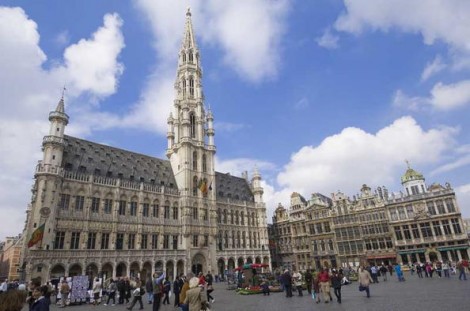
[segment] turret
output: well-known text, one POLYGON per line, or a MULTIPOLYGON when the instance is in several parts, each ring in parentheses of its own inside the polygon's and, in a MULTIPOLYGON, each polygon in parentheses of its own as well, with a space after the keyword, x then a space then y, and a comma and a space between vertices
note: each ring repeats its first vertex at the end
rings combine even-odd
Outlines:
POLYGON ((61 165, 63 153, 63 150, 65 146, 64 134, 65 128, 68 123, 69 119, 68 115, 65 113, 64 100, 63 94, 55 110, 50 112, 49 116, 50 126, 49 134, 43 138, 43 144, 42 144, 44 153, 43 158, 42 165, 48 167, 58 167, 61 165))
POLYGON ((261 176, 257 168, 258 167, 255 167, 252 179, 252 186, 254 197, 256 203, 262 203, 263 201, 262 194, 263 196, 264 191, 262 187, 261 186, 261 176))
POLYGON ((401 178, 401 182, 408 196, 413 195, 422 194, 427 192, 424 176, 420 173, 411 168, 409 163, 407 160, 407 166, 408 166, 407 170, 403 176, 401 178))

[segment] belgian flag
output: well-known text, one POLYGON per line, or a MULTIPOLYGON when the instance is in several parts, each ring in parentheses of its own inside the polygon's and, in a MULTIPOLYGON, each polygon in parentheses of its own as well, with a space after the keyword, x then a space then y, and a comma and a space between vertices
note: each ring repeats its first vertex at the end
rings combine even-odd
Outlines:
POLYGON ((32 247, 33 246, 43 239, 43 237, 45 229, 45 223, 44 223, 36 229, 32 234, 31 238, 28 243, 28 248, 32 247))

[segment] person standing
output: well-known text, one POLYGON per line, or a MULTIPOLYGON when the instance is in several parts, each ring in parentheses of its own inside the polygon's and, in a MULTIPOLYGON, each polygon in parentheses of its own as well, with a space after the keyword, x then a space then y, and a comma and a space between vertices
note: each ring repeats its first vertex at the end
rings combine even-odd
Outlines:
POLYGON ((17 311, 21 311, 23 308, 24 302, 25 304, 27 294, 25 290, 17 290, 13 291, 9 291, 1 293, 0 294, 0 310, 17 311))
POLYGON ((444 277, 450 278, 450 276, 449 269, 450 269, 448 261, 447 261, 443 263, 442 268, 444 273, 444 277))
POLYGON ((341 304, 341 282, 343 277, 342 273, 339 273, 335 270, 333 270, 333 274, 331 278, 331 283, 334 290, 334 293, 337 298, 337 302, 341 304))
POLYGON ((163 272, 164 273, 155 273, 154 275, 153 288, 153 311, 157 311, 160 309, 160 305, 162 292, 162 282, 166 276, 167 275, 163 272))
POLYGON ((292 297, 292 279, 291 274, 290 274, 288 269, 286 269, 281 277, 282 283, 284 286, 286 293, 286 297, 288 298, 292 297))
POLYGON ((360 266, 359 271, 358 279, 359 283, 359 290, 362 291, 366 291, 367 297, 368 298, 370 298, 370 291, 369 286, 372 281, 373 281, 370 274, 367 270, 360 266))
POLYGON ((374 264, 373 267, 372 265, 370 269, 371 271, 371 275, 373 282, 374 283, 378 283, 378 274, 377 276, 378 270, 377 268, 374 264))
POLYGON ((8 279, 3 279, 5 280, 1 283, 0 288, 0 294, 6 292, 7 292, 8 288, 8 279))
POLYGON ((34 288, 32 295, 32 296, 34 300, 33 305, 32 303, 30 311, 49 311, 50 309, 50 302, 44 297, 47 293, 48 289, 46 285, 34 288))
POLYGON ((184 303, 184 302, 186 298, 186 294, 189 289, 189 280, 194 277, 193 276, 192 272, 189 272, 184 279, 183 285, 182 285, 179 299, 180 303, 180 307, 182 310, 183 311, 188 311, 189 309, 189 308, 188 304, 184 303))
POLYGON ((400 282, 405 281, 402 270, 400 264, 396 264, 394 270, 395 268, 395 271, 397 275, 398 281, 400 282))
POLYGON ((419 278, 423 278, 422 269, 422 267, 420 263, 417 263, 416 267, 416 271, 419 278))
POLYGON ((315 302, 318 304, 320 301, 320 284, 318 275, 314 276, 312 276, 313 278, 313 291, 315 294, 315 302))
POLYGON ((442 276, 442 264, 439 260, 437 263, 436 261, 436 273, 437 273, 439 278, 443 277, 442 276))
POLYGON ((386 269, 385 265, 382 264, 382 265, 379 270, 383 277, 383 280, 384 282, 387 281, 387 267, 386 269))
POLYGON ((179 296, 181 288, 181 285, 180 280, 181 282, 180 276, 177 275, 175 280, 173 283, 173 291, 175 298, 174 303, 174 307, 179 307, 179 296))
POLYGON ((295 271, 292 277, 293 277, 293 284, 295 285, 298 292, 298 296, 303 296, 302 287, 302 276, 299 271, 295 271))
POLYGON ((308 294, 311 295, 312 293, 312 287, 313 277, 310 269, 307 269, 307 271, 305 275, 305 280, 308 294))
POLYGON ((100 303, 100 297, 102 286, 100 280, 99 282, 99 278, 96 278, 94 283, 93 284, 92 293, 93 291, 93 305, 99 305, 100 303))
POLYGON ((147 275, 147 280, 145 284, 145 289, 147 294, 147 298, 148 304, 152 304, 153 300, 153 284, 152 279, 150 274, 147 275))
POLYGON ((163 292, 164 298, 162 303, 163 305, 168 304, 169 306, 170 302, 169 300, 169 296, 171 289, 171 283, 168 278, 169 277, 166 277, 163 282, 163 292))
POLYGON ((323 295, 324 301, 325 303, 329 303, 327 302, 332 301, 332 299, 330 291, 330 278, 327 267, 326 269, 325 267, 320 273, 319 275, 319 279, 321 291, 323 295))
POLYGON ((204 306, 205 309, 206 305, 206 299, 205 295, 202 294, 202 287, 199 287, 200 279, 196 277, 194 277, 189 280, 189 290, 187 290, 186 295, 184 302, 184 304, 188 305, 190 311, 201 311, 204 306))
POLYGON ((60 286, 61 302, 60 308, 61 306, 62 308, 66 306, 66 302, 68 298, 70 291, 70 287, 68 284, 68 283, 65 278, 64 278, 60 286))

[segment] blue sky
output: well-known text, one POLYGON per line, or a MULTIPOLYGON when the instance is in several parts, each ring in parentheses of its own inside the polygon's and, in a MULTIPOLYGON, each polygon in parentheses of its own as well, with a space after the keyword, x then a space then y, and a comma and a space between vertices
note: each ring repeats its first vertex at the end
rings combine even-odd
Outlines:
POLYGON ((40 144, 48 129, 47 112, 54 109, 61 95, 63 84, 67 85, 66 108, 70 118, 67 134, 129 150, 164 158, 166 143, 166 120, 172 105, 177 53, 182 39, 186 8, 190 5, 204 72, 203 80, 207 106, 211 106, 215 119, 218 171, 240 175, 245 169, 251 173, 256 165, 262 173, 269 220, 279 201, 287 207, 291 192, 297 191, 307 198, 315 191, 328 195, 339 190, 352 197, 365 183, 374 188, 385 185, 391 192, 401 191, 400 177, 406 169, 405 160, 425 175, 428 184, 450 182, 456 191, 464 217, 470 217, 470 117, 470 3, 466 1, 365 1, 321 0, 317 1, 283 0, 273 1, 249 0, 169 1, 85 1, 3 1, 0 7, 0 79, 1 106, 0 141, 3 153, 0 159, 0 207, 2 215, 11 215, 12 221, 0 229, 0 238, 18 233, 22 230, 35 164, 42 158, 40 144))

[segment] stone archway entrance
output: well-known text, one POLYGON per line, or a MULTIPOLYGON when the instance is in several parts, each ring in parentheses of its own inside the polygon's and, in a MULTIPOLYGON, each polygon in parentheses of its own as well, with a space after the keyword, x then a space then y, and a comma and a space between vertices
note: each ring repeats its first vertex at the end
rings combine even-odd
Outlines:
POLYGON ((177 274, 178 276, 185 273, 184 268, 184 261, 182 260, 178 260, 177 265, 177 274))
POLYGON ((228 270, 231 271, 234 269, 235 269, 235 262, 234 258, 229 258, 228 263, 228 270))
POLYGON ((219 258, 218 262, 217 263, 218 271, 217 273, 222 276, 224 275, 225 265, 224 259, 223 258, 219 258))
POLYGON ((106 263, 102 266, 102 276, 104 280, 107 280, 113 277, 113 266, 110 262, 106 263))
POLYGON ((191 271, 196 275, 200 273, 198 272, 203 272, 204 274, 204 268, 206 268, 206 259, 200 252, 193 257, 192 262, 191 271))
POLYGON ((429 253, 429 258, 430 262, 433 262, 438 261, 438 256, 436 252, 432 251, 430 252, 429 253))
POLYGON ((82 266, 81 268, 80 264, 73 264, 69 269, 68 276, 74 277, 72 276, 78 276, 82 275, 82 266))

